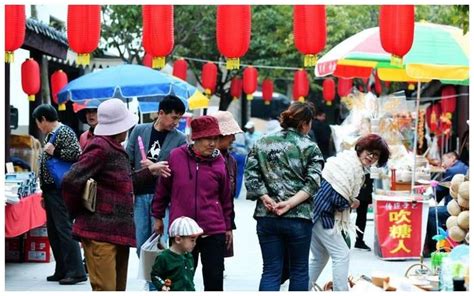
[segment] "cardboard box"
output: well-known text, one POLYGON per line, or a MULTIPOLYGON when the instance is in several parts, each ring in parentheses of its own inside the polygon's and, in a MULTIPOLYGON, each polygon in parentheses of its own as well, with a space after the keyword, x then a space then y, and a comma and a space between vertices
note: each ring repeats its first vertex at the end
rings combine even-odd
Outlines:
POLYGON ((51 252, 50 241, 46 238, 30 238, 25 239, 25 262, 43 262, 45 263, 50 262, 51 252))
POLYGON ((21 240, 18 236, 14 238, 6 238, 5 241, 5 261, 8 262, 21 262, 21 254, 23 250, 23 246, 22 245, 21 240))
POLYGON ((28 238, 46 238, 48 237, 47 228, 46 226, 42 226, 34 229, 31 229, 28 233, 28 238))

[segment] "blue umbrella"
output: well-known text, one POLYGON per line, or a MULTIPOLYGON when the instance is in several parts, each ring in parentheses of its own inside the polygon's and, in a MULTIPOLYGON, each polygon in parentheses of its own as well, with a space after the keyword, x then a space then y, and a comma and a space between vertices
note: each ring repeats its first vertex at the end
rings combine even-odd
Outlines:
POLYGON ((159 102, 165 95, 173 95, 181 99, 187 109, 208 108, 208 99, 195 87, 180 79, 165 73, 143 66, 126 64, 128 65, 121 65, 90 73, 82 76, 68 83, 58 94, 58 99, 59 103, 63 103, 69 100, 76 102, 92 98, 103 100, 113 97, 125 99, 136 97, 139 98, 146 97, 159 102))

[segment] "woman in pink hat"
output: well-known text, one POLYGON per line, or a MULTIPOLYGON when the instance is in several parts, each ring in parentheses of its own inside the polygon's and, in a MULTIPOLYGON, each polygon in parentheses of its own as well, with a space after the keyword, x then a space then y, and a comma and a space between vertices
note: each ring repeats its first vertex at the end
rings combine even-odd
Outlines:
POLYGON ((152 204, 152 215, 156 218, 155 231, 159 234, 163 233, 163 219, 166 207, 170 204, 170 223, 179 217, 186 216, 195 220, 202 228, 204 232, 202 237, 198 238, 196 246, 193 251, 194 262, 197 267, 199 253, 201 258, 204 286, 204 291, 223 291, 223 281, 224 259, 226 247, 226 240, 232 236, 232 222, 233 205, 230 190, 230 181, 226 170, 225 161, 217 147, 221 132, 216 118, 209 116, 201 116, 191 122, 193 144, 185 145, 172 150, 168 159, 168 163, 171 170, 171 176, 167 178, 162 178, 158 184, 152 204))

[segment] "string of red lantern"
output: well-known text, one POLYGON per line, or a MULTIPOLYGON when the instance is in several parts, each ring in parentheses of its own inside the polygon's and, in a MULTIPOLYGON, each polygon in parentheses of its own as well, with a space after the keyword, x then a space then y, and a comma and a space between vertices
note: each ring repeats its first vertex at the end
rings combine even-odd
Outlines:
POLYGON ((14 60, 14 51, 19 48, 20 48, 24 41, 25 37, 25 24, 26 20, 25 13, 25 5, 5 5, 5 63, 12 63, 14 60))
POLYGON ((40 71, 39 64, 33 59, 31 58, 24 61, 21 66, 22 88, 24 92, 28 95, 28 99, 31 101, 35 101, 35 95, 39 92, 40 88, 40 71))
POLYGON ((323 98, 328 106, 332 105, 332 102, 335 98, 336 90, 335 81, 331 78, 325 78, 323 82, 323 98))
POLYGON ((339 97, 343 97, 348 95, 351 91, 353 86, 353 81, 352 79, 340 78, 338 79, 337 92, 339 97))
POLYGON ((101 5, 68 5, 67 26, 67 35, 70 48, 78 54, 77 59, 77 65, 88 65, 90 62, 90 55, 97 47, 100 39, 101 21, 100 13, 101 9, 101 5))
POLYGON ((174 45, 174 26, 173 5, 143 5, 142 8, 143 30, 143 36, 142 38, 143 46, 146 52, 152 55, 152 68, 162 69, 165 65, 165 57, 172 52, 174 45))
MULTIPOLYGON (((51 76, 51 81, 52 99, 54 103, 58 104, 58 100, 57 95, 62 88, 68 83, 68 79, 67 75, 64 71, 60 70, 56 70, 51 76)), ((64 103, 58 105, 58 111, 62 111, 66 110, 66 107, 64 103)))
POLYGON ((299 52, 305 55, 304 58, 304 67, 311 67, 316 65, 317 59, 317 54, 323 50, 326 44, 326 11, 324 5, 294 5, 293 26, 295 46, 299 52))
POLYGON ((205 64, 204 63, 202 70, 201 77, 202 85, 204 89, 205 94, 208 96, 212 95, 215 91, 217 79, 217 66, 213 63, 209 62, 205 64))
POLYGON ((392 54, 391 60, 391 64, 401 66, 403 62, 403 56, 407 54, 411 48, 413 43, 415 20, 414 5, 381 5, 379 13, 380 41, 382 46, 385 51, 392 54))
POLYGON ((250 45, 251 27, 251 5, 217 5, 216 32, 217 46, 220 53, 227 58, 226 68, 231 70, 240 68, 240 59, 247 51, 250 45))
POLYGON ((439 123, 441 131, 443 134, 447 135, 451 134, 452 120, 452 114, 456 109, 456 91, 455 87, 450 85, 451 86, 446 86, 442 88, 441 95, 442 100, 440 101, 441 111, 441 115, 439 119, 440 123, 439 123))

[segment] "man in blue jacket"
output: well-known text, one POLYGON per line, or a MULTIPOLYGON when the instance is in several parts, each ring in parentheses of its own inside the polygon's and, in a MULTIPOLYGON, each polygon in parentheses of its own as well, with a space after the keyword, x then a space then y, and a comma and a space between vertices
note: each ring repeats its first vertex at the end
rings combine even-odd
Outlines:
MULTIPOLYGON (((427 231, 425 239, 425 244, 423 254, 425 257, 429 257, 431 253, 436 250, 436 242, 431 238, 437 234, 437 226, 443 227, 446 230, 446 221, 450 215, 447 210, 447 205, 452 199, 449 193, 449 189, 442 186, 437 186, 436 191, 436 202, 438 203, 444 199, 444 206, 437 206, 438 218, 438 225, 436 223, 436 210, 434 207, 430 208, 428 218, 427 231)), ((468 166, 462 162, 456 152, 448 152, 442 156, 442 167, 447 170, 443 173, 442 182, 451 181, 455 174, 466 174, 468 170, 468 166)))

